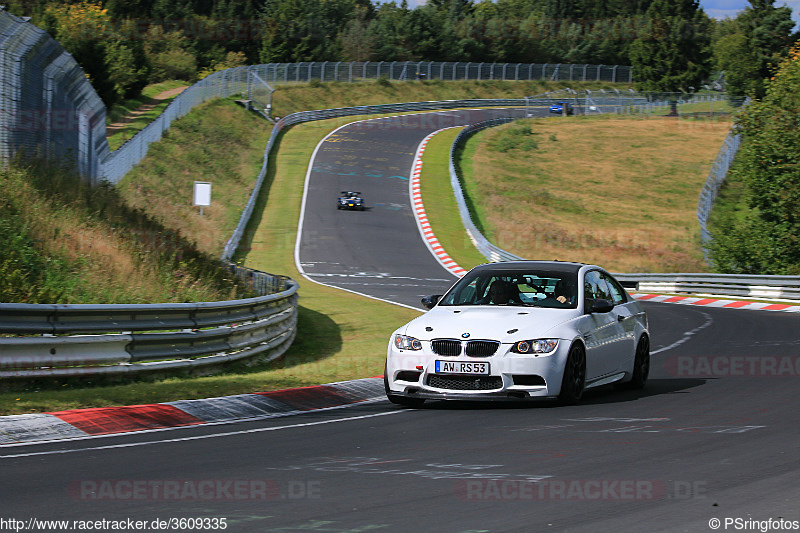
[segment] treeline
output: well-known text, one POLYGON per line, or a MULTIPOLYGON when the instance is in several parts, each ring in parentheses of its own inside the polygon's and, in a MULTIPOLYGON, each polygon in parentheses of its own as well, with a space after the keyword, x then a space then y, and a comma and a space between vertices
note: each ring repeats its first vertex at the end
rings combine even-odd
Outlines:
POLYGON ((170 78, 191 81, 219 69, 246 64, 277 62, 338 61, 458 61, 634 65, 634 75, 644 89, 672 91, 698 89, 714 69, 724 69, 736 92, 763 93, 763 80, 793 42, 791 12, 789 7, 774 7, 774 0, 750 0, 750 5, 736 20, 712 21, 694 0, 434 0, 412 9, 405 3, 380 3, 369 0, 113 0, 8 0, 7 8, 12 14, 31 16, 34 23, 50 32, 78 59, 107 105, 137 94, 144 85, 170 78))
POLYGON ((736 123, 744 139, 726 183, 740 185, 737 206, 711 228, 710 258, 718 271, 731 273, 800 275, 800 166, 800 90, 800 47, 795 47, 771 79, 765 83, 766 94, 764 98, 749 105, 740 113, 736 123))

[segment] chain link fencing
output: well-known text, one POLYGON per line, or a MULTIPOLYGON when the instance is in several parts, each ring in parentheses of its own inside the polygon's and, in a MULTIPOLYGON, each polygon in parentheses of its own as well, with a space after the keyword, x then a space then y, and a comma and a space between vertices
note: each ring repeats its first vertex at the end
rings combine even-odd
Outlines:
POLYGON ((259 66, 259 76, 271 85, 283 83, 307 83, 315 80, 323 82, 333 81, 350 83, 383 78, 393 81, 426 80, 461 81, 472 80, 507 80, 512 81, 535 80, 564 81, 592 81, 618 83, 632 83, 632 67, 617 65, 497 63, 473 62, 390 61, 370 62, 329 62, 278 63, 259 66))
POLYGON ((15 158, 41 157, 72 164, 77 172, 95 182, 102 174, 102 161, 108 150, 105 126, 106 109, 77 63, 63 48, 45 32, 29 22, 27 18, 13 16, 0 6, 0 161, 7 162, 15 158))

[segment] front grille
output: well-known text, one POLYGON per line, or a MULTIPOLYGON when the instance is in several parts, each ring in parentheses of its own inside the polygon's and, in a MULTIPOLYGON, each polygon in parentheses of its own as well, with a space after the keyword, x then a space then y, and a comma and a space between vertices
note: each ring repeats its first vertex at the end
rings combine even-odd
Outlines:
POLYGON ((489 357, 495 354, 500 344, 498 341, 471 341, 467 343, 466 352, 466 356, 477 357, 489 357))
POLYGON ((431 387, 450 390, 461 390, 468 391, 501 389, 503 384, 502 377, 498 376, 451 376, 429 375, 427 381, 427 385, 431 387))
POLYGON ((452 340, 440 339, 438 340, 432 340, 431 345, 432 349, 435 354, 443 356, 457 356, 461 354, 461 342, 457 340, 452 340))
POLYGON ((473 357, 489 357, 495 354, 500 344, 498 341, 476 340, 465 342, 452 339, 437 339, 431 341, 431 346, 434 353, 443 356, 457 356, 462 354, 462 346, 466 345, 466 355, 473 357))

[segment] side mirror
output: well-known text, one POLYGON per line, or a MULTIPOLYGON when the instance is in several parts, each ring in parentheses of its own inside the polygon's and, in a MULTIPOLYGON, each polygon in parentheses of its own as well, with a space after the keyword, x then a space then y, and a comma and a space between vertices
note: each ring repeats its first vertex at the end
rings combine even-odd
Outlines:
POLYGON ((437 304, 440 299, 442 295, 430 295, 422 298, 421 301, 422 305, 427 309, 431 309, 437 304))
POLYGON ((613 310, 614 305, 611 301, 604 299, 597 299, 592 302, 590 313, 607 313, 613 310))

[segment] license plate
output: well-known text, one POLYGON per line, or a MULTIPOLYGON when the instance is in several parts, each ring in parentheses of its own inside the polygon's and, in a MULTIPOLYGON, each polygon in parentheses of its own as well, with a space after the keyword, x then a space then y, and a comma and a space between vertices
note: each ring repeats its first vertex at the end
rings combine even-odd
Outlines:
POLYGON ((489 375, 489 362, 475 362, 453 361, 445 361, 437 360, 435 363, 435 369, 436 373, 447 374, 464 374, 489 375))

